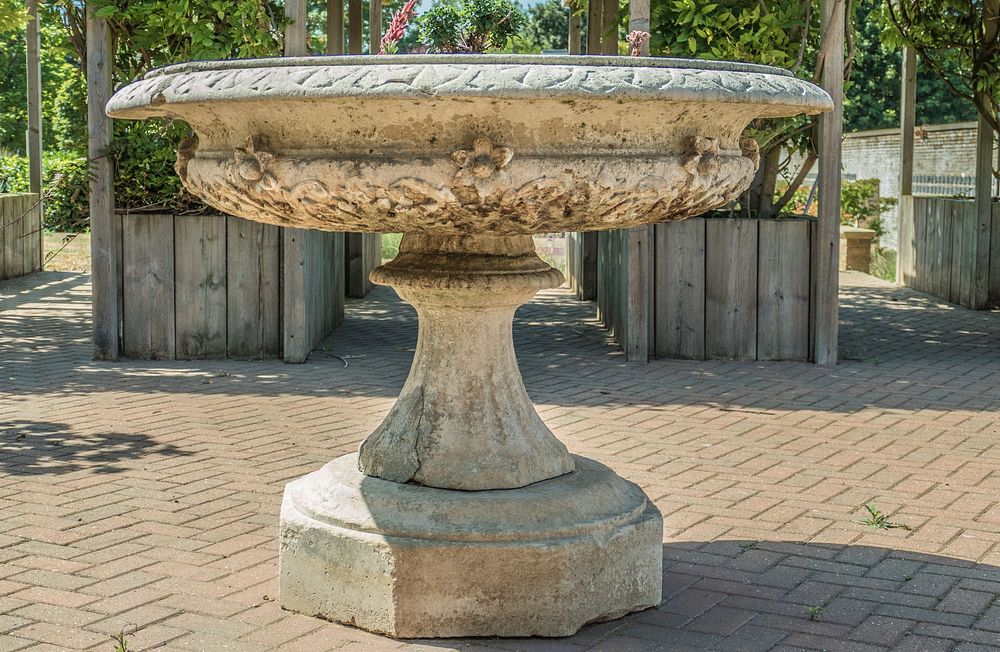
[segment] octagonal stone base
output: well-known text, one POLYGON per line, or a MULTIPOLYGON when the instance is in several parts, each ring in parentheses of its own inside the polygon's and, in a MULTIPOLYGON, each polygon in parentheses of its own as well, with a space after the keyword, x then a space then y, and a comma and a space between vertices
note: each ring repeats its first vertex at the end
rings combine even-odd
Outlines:
POLYGON ((608 620, 658 604, 661 598, 662 516, 639 488, 593 460, 574 456, 575 472, 514 490, 458 491, 388 481, 362 475, 357 469, 357 454, 343 456, 286 487, 281 510, 280 541, 280 604, 284 608, 399 638, 478 636, 569 636, 589 622, 608 620))

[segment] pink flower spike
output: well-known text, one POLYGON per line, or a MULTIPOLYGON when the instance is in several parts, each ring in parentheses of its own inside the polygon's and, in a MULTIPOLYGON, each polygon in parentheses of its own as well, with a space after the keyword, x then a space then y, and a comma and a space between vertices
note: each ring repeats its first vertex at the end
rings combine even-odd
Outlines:
POLYGON ((416 5, 418 0, 408 0, 399 11, 392 16, 390 23, 380 43, 380 54, 394 53, 396 50, 396 46, 403 37, 410 22, 416 15, 416 5))

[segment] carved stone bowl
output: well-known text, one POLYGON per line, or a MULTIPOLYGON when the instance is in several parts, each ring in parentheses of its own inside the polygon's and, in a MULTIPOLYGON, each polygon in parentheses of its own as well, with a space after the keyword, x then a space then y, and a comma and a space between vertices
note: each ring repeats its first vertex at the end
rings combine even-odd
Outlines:
POLYGON ((407 55, 378 57, 340 56, 186 63, 157 70, 116 94, 107 108, 113 118, 169 117, 187 121, 199 135, 181 146, 177 169, 188 189, 221 211, 272 224, 325 230, 510 235, 617 228, 687 218, 726 203, 747 189, 759 159, 756 143, 740 136, 752 119, 827 111, 832 101, 823 91, 783 70, 756 65, 654 58, 557 56, 407 55))

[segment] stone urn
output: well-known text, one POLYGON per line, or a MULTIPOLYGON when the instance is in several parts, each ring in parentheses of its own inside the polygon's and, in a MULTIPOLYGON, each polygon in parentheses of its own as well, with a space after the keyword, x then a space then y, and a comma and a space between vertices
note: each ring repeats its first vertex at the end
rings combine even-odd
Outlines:
POLYGON ((372 281, 391 287, 419 313, 419 338, 410 373, 397 402, 356 454, 345 455, 286 486, 280 518, 280 603, 284 608, 399 637, 570 635, 584 625, 654 606, 661 600, 662 517, 640 488, 595 461, 572 455, 538 416, 525 390, 515 357, 511 333, 514 310, 540 290, 559 286, 563 277, 536 256, 532 233, 625 228, 697 215, 735 200, 750 184, 760 159, 757 144, 740 136, 752 119, 828 111, 832 101, 822 90, 779 69, 753 65, 649 58, 540 56, 418 55, 414 56, 288 58, 187 63, 157 70, 116 93, 107 108, 113 118, 171 117, 189 122, 197 136, 180 145, 177 170, 187 189, 223 212, 270 224, 335 231, 404 232, 399 256, 372 272, 372 281))

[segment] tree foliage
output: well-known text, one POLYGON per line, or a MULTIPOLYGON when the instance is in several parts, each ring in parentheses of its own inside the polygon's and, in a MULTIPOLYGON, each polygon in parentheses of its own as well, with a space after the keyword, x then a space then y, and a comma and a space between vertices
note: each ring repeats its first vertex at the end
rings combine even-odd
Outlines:
POLYGON ((28 16, 23 4, 15 0, 0 0, 0 35, 3 35, 11 31, 15 31, 23 27, 28 20, 28 16))
POLYGON ((440 0, 416 20, 421 37, 432 51, 451 53, 464 52, 484 52, 487 48, 503 49, 525 24, 525 17, 514 0, 440 0))
MULTIPOLYGON (((885 39, 887 23, 884 17, 884 0, 859 0, 855 8, 856 56, 849 82, 845 89, 845 131, 858 131, 899 126, 899 110, 901 86, 900 71, 902 63, 901 51, 891 34, 885 39)), ((918 69, 916 119, 919 124, 940 124, 973 120, 976 112, 972 103, 951 93, 937 75, 918 69)), ((954 60, 947 60, 942 62, 951 72, 955 66, 954 60)))
MULTIPOLYGON (((800 76, 815 80, 819 76, 821 44, 819 0, 761 0, 752 4, 741 0, 718 0, 706 3, 699 0, 668 0, 652 6, 650 52, 655 55, 662 55, 753 62, 783 67, 800 76)), ((815 136, 816 118, 799 116, 791 118, 756 120, 749 129, 761 146, 761 165, 750 190, 740 201, 744 214, 769 217, 781 212, 791 200, 793 193, 817 159, 815 136), (790 189, 775 200, 777 182, 782 175, 790 189), (794 160, 804 160, 803 166, 793 167, 794 160)), ((852 35, 851 16, 847 13, 847 34, 852 35)), ((845 76, 849 73, 851 57, 848 53, 845 76)), ((848 38, 848 50, 853 45, 848 38)))
POLYGON ((570 8, 560 0, 547 0, 531 6, 527 10, 527 19, 520 35, 522 41, 531 51, 562 50, 568 49, 568 28, 570 13, 570 8))
POLYGON ((952 93, 974 105, 979 113, 995 132, 1000 132, 1000 43, 1000 0, 937 0, 930 2, 923 0, 886 0, 885 14, 893 28, 886 33, 895 42, 913 47, 919 55, 920 63, 934 73, 952 93))

